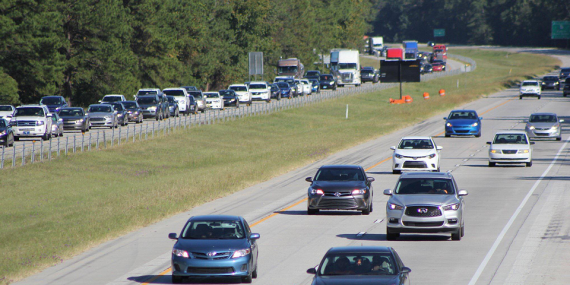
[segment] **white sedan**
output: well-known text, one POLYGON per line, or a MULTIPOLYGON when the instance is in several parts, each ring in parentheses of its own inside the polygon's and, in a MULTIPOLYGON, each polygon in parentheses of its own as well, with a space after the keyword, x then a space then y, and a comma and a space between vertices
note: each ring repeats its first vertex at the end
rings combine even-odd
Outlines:
POLYGON ((530 141, 525 132, 517 131, 506 131, 504 132, 500 132, 496 134, 494 140, 486 143, 490 145, 489 150, 489 167, 494 167, 498 163, 523 163, 528 167, 532 166, 532 149, 531 145, 535 143, 530 141))
POLYGON ((224 110, 224 103, 223 99, 219 93, 220 92, 204 92, 203 94, 206 99, 206 106, 207 108, 224 110))
POLYGON ((429 171, 440 172, 440 162, 439 153, 442 148, 441 146, 437 146, 434 140, 430 137, 423 137, 417 136, 415 137, 403 137, 398 146, 392 146, 391 149, 394 150, 392 161, 393 174, 399 174, 404 170, 429 171))

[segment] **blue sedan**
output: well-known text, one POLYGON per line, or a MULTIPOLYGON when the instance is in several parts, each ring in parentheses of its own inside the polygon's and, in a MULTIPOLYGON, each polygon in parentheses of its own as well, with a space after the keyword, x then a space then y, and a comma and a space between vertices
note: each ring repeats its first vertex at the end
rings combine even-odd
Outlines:
POLYGON ((277 84, 280 90, 281 94, 281 98, 286 98, 291 99, 293 96, 293 91, 290 86, 287 82, 278 82, 275 84, 277 84))
POLYGON ((458 136, 468 136, 473 135, 476 137, 481 137, 481 123, 482 117, 478 117, 476 111, 472 110, 452 110, 448 117, 444 117, 445 122, 445 137, 449 137, 453 135, 458 136))
POLYGON ((170 233, 168 238, 177 240, 172 251, 172 283, 181 283, 183 278, 194 277, 240 277, 244 283, 251 283, 253 278, 257 278, 257 270, 258 248, 256 240, 260 238, 260 234, 252 233, 247 223, 242 216, 207 215, 205 216, 194 216, 189 219, 178 237, 176 233, 170 233))

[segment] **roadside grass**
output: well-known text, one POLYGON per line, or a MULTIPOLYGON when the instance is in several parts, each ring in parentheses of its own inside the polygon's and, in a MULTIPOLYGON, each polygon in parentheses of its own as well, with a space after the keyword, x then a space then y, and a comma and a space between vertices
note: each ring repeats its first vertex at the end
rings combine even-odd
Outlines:
POLYGON ((362 67, 369 66, 371 66, 377 69, 379 69, 379 66, 380 58, 375 59, 370 57, 368 57, 360 56, 360 63, 362 67))
POLYGON ((502 89, 513 82, 545 73, 553 69, 559 62, 547 56, 524 54, 509 54, 508 59, 505 52, 472 50, 465 49, 453 52, 477 60, 477 69, 471 73, 405 85, 404 92, 414 98, 413 104, 389 105, 387 99, 399 97, 398 88, 325 101, 321 103, 271 114, 176 131, 171 134, 132 144, 126 144, 105 150, 80 153, 57 159, 47 163, 37 163, 13 169, 2 170, 3 180, 0 204, 0 284, 8 284, 45 269, 101 243, 189 209, 274 177, 332 154, 407 126, 502 89), (423 101, 422 92, 430 92, 432 99, 423 101), (435 96, 440 88, 446 90, 446 97, 435 96), (345 108, 349 104, 350 118, 345 120, 345 108))

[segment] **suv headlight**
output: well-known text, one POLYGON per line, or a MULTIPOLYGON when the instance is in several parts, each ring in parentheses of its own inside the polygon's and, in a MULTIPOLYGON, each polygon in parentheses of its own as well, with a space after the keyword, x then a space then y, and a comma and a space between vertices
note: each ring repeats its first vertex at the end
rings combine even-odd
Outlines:
POLYGON ((156 109, 156 106, 150 106, 152 107, 148 107, 147 110, 152 111, 156 111, 157 107, 156 109))
POLYGON ((321 189, 314 189, 312 188, 310 192, 313 195, 324 195, 324 191, 321 189))
POLYGON ((559 127, 559 125, 557 124, 553 126, 552 127, 551 129, 553 130, 557 130, 559 127))
POLYGON ((534 130, 536 128, 532 125, 530 125, 527 127, 531 130, 534 130))
POLYGON ((78 121, 77 119, 75 123, 81 123, 85 120, 83 119, 79 119, 78 121))
POLYGON ((45 122, 43 121, 37 121, 37 126, 41 126, 45 124, 45 122))
POLYGON ((6 134, 6 130, 2 130, 1 132, 0 130, 0 135, 5 135, 6 134))
POLYGON ((393 210, 403 210, 403 206, 397 204, 391 203, 388 204, 388 209, 393 210))
POLYGON ((172 254, 179 257, 190 258, 188 252, 184 250, 174 248, 172 252, 172 254))
POLYGON ((251 249, 247 248, 248 249, 244 249, 235 251, 233 255, 232 254, 232 258, 237 258, 246 256, 250 254, 251 253, 251 249))
POLYGON ((442 209, 446 211, 450 211, 452 210, 454 211, 459 209, 460 204, 458 203, 454 204, 452 204, 443 206, 442 209))
POLYGON ((478 123, 476 122, 471 125, 474 127, 478 126, 478 123))
POLYGON ((366 189, 356 189, 352 190, 352 195, 362 195, 366 193, 366 189))

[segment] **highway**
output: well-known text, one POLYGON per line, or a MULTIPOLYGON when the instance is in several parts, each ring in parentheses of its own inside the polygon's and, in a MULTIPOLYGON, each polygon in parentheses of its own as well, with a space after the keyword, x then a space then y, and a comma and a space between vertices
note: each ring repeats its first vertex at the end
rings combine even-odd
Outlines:
MULTIPOLYGON (((568 150, 570 137, 570 99, 561 96, 561 91, 544 91, 541 100, 531 99, 518 100, 518 88, 511 88, 462 106, 467 109, 475 109, 483 119, 483 135, 479 138, 443 138, 443 114, 430 118, 418 124, 375 139, 231 195, 197 207, 148 227, 95 247, 84 253, 15 284, 170 284, 170 251, 174 242, 166 237, 171 232, 179 232, 188 217, 203 214, 228 214, 244 216, 252 226, 253 232, 260 233, 259 248, 259 275, 254 284, 310 284, 312 277, 305 270, 318 264, 325 252, 332 246, 384 245, 394 247, 408 267, 412 268, 411 284, 568 284, 570 279, 570 223, 564 217, 570 213, 570 154, 568 150), (404 234, 397 241, 385 241, 385 205, 387 198, 382 191, 393 187, 399 175, 392 175, 390 161, 391 153, 390 146, 396 145, 400 138, 409 135, 429 135, 434 137, 438 145, 443 146, 441 171, 451 171, 460 188, 468 191, 465 219, 465 237, 460 241, 450 241, 449 235, 427 234, 404 234), (322 211, 320 215, 306 216, 306 192, 309 185, 303 178, 314 175, 319 166, 325 164, 361 164, 374 179, 374 211, 367 217, 351 211, 322 211), (537 111, 556 113, 564 119, 562 141, 539 141, 534 145, 533 166, 529 168, 521 166, 500 166, 492 169, 487 166, 487 144, 498 130, 524 129, 524 118, 537 111)), ((188 282, 192 284, 225 284, 238 282, 230 279, 205 279, 188 282)), ((570 66, 570 55, 556 55, 566 66, 570 66)))

